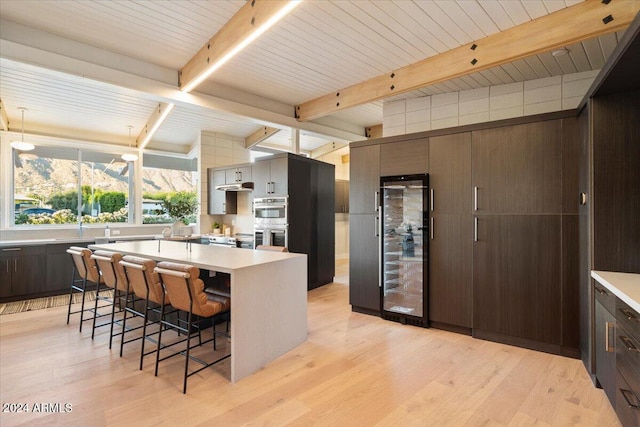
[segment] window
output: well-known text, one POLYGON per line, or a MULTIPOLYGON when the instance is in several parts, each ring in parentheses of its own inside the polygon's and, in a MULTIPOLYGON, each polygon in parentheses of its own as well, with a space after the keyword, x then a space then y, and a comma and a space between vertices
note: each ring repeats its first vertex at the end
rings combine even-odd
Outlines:
POLYGON ((172 218, 166 207, 165 200, 178 201, 192 207, 196 201, 194 209, 187 209, 190 213, 185 219, 185 223, 195 223, 197 211, 197 181, 198 177, 196 159, 182 158, 148 154, 144 154, 143 158, 142 181, 142 212, 144 224, 161 223, 173 223, 178 218, 172 218))
POLYGON ((34 150, 24 154, 13 150, 13 189, 14 225, 72 224, 80 222, 91 223, 133 222, 127 210, 127 201, 129 197, 130 177, 127 164, 120 160, 120 155, 65 147, 51 146, 39 146, 34 150))

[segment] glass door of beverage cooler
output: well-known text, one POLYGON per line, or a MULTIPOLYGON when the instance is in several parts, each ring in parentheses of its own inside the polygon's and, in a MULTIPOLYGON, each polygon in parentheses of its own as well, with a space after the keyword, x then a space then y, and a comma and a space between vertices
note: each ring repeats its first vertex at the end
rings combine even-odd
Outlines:
POLYGON ((381 225, 381 264, 382 318, 427 327, 427 274, 428 210, 426 194, 428 189, 428 174, 418 175, 387 177, 381 178, 381 225))

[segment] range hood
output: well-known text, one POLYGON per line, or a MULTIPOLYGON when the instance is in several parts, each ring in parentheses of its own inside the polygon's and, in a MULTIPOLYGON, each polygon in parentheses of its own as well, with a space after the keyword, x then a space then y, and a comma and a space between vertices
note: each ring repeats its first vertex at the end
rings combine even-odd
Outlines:
POLYGON ((254 188, 254 182, 243 182, 241 183, 237 183, 218 185, 214 188, 217 190, 226 191, 234 191, 238 192, 245 191, 252 191, 254 188))

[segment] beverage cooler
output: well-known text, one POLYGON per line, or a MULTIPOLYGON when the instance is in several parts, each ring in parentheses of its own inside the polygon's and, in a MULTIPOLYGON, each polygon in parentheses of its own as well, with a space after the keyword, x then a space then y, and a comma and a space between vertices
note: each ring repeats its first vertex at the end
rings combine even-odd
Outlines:
POLYGON ((428 211, 428 174, 385 177, 381 178, 380 196, 380 263, 381 308, 382 318, 423 327, 428 327, 428 270, 428 228, 429 224, 428 211))

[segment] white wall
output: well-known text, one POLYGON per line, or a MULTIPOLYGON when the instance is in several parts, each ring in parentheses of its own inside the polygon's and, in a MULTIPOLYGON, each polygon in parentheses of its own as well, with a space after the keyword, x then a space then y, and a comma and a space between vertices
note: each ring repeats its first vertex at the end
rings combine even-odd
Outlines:
POLYGON ((485 122, 576 108, 600 70, 590 71, 508 84, 397 101, 383 102, 383 133, 384 137, 485 122))

